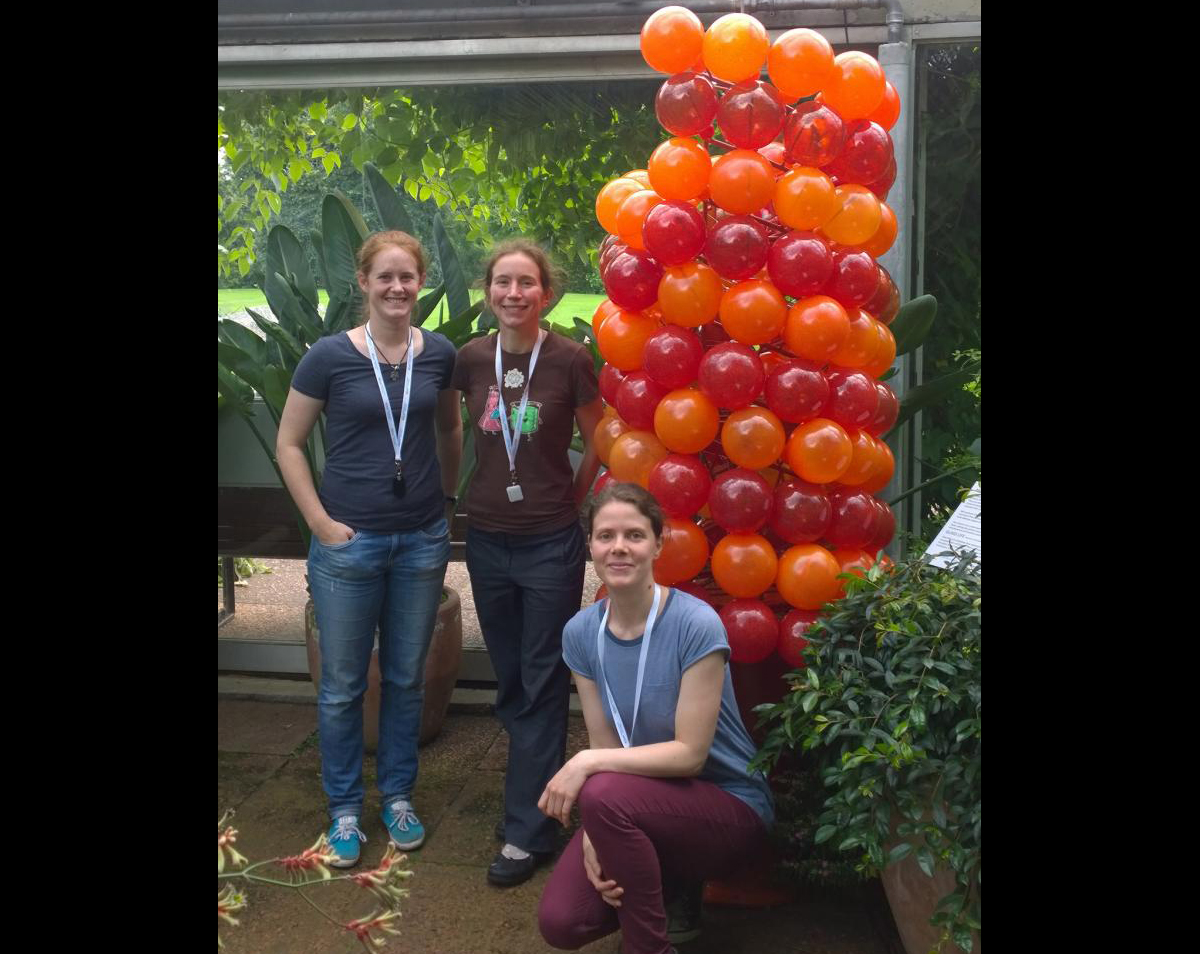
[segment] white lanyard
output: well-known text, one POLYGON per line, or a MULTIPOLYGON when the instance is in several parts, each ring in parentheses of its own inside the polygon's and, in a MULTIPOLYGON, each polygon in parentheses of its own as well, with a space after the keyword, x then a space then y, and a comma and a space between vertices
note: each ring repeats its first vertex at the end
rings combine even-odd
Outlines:
POLYGON ((495 369, 498 397, 498 410, 504 443, 508 458, 512 482, 516 485, 515 459, 521 436, 533 373, 542 343, 546 335, 545 329, 539 329, 538 337, 531 355, 523 394, 519 403, 516 427, 510 432, 508 417, 503 397, 502 362, 499 333, 496 337, 495 369))
POLYGON ((406 368, 399 428, 395 424, 390 402, 377 357, 375 345, 368 326, 364 326, 368 351, 383 402, 390 435, 392 440, 397 471, 399 476, 402 453, 402 448, 409 406, 413 366, 412 345, 412 327, 410 323, 408 334, 408 340, 406 356, 406 368))
POLYGON ((622 745, 627 748, 631 746, 631 738, 634 728, 640 703, 640 698, 648 649, 653 626, 656 619, 660 603, 661 590, 656 583, 651 609, 647 619, 640 649, 635 687, 633 708, 630 727, 627 733, 613 695, 605 677, 603 668, 605 632, 611 606, 611 597, 597 632, 597 665, 599 680, 606 694, 611 714, 622 745))

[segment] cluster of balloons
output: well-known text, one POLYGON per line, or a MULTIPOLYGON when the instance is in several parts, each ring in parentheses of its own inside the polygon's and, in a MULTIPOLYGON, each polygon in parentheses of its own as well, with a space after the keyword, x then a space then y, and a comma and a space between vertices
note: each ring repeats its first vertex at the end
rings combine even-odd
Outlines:
POLYGON ((600 248, 600 271, 608 296, 593 316, 594 336, 605 362, 599 381, 607 410, 594 435, 598 455, 608 469, 598 481, 632 481, 650 490, 669 517, 654 578, 704 598, 717 607, 727 629, 734 662, 755 663, 777 652, 790 665, 801 666, 805 632, 823 605, 844 592, 839 574, 865 570, 894 535, 895 517, 875 495, 893 476, 894 456, 880 437, 897 421, 898 402, 890 387, 877 380, 894 362, 897 342, 888 327, 900 308, 898 288, 877 260, 895 241, 898 221, 885 200, 897 173, 889 130, 899 117, 899 97, 874 58, 858 51, 839 54, 812 29, 791 29, 771 43, 760 21, 743 13, 722 16, 706 31, 692 11, 674 5, 651 14, 641 33, 641 52, 651 67, 669 75, 655 98, 657 119, 672 136, 655 149, 646 166, 606 183, 596 198, 596 215, 608 234, 600 248), (771 83, 758 78, 765 63, 771 83))

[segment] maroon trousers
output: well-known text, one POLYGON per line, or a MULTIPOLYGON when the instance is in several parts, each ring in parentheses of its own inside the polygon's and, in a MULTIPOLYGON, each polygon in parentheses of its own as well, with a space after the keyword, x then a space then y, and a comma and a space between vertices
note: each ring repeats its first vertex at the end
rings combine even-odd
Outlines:
POLYGON ((621 929, 623 937, 623 954, 670 954, 663 896, 664 879, 668 885, 727 876, 761 858, 767 847, 766 829, 758 815, 744 802, 711 783, 693 778, 654 778, 618 773, 599 773, 588 778, 578 798, 582 825, 572 838, 547 882, 539 907, 539 927, 546 942, 557 949, 573 950, 621 929), (608 905, 587 878, 582 859, 582 836, 587 831, 605 876, 624 888, 620 909, 608 905))

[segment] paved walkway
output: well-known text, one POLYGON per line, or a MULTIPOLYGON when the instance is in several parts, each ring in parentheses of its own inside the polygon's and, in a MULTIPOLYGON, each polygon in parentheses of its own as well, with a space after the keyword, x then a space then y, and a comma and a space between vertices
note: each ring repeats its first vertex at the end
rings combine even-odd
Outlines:
MULTIPOLYGON (((486 885, 485 872, 497 848, 491 832, 501 810, 506 737, 484 707, 451 711, 439 736, 421 750, 421 771, 413 802, 430 834, 424 847, 411 854, 410 896, 401 905, 400 933, 384 950, 407 954, 548 954, 536 926, 536 907, 550 868, 543 868, 526 884, 506 891, 486 885)), ((301 852, 327 827, 316 737, 316 707, 311 705, 218 699, 218 817, 228 808, 236 809, 237 848, 252 861, 301 852)), ((680 949, 680 954, 890 954, 900 951, 891 921, 876 891, 800 895, 795 901, 767 910, 706 905, 702 937, 680 949)), ((364 950, 352 936, 327 921, 292 890, 264 885, 248 886, 249 906, 240 916, 240 927, 219 926, 228 954, 347 954, 364 950)), ((342 923, 372 912, 371 896, 348 883, 334 883, 307 889, 308 895, 342 923)), ((372 756, 363 769, 368 792, 363 828, 368 837, 359 871, 380 857, 386 844, 372 756)), ((586 744, 582 719, 572 716, 569 743, 571 753, 586 744)), ((582 949, 587 954, 617 954, 617 934, 582 949)))

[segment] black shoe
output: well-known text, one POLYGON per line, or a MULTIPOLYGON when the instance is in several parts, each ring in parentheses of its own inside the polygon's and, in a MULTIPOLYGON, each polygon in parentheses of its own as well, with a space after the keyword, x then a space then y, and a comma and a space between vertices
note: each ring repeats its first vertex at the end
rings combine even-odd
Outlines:
POLYGON ((701 934, 701 915, 703 900, 703 881, 681 886, 672 896, 665 899, 666 912, 668 921, 667 934, 668 940, 673 944, 679 944, 693 940, 701 934))
POLYGON ((496 839, 501 842, 505 842, 505 818, 501 817, 497 822, 493 832, 496 839))
POLYGON ((507 887, 519 885, 530 879, 537 868, 551 857, 551 853, 532 852, 525 859, 510 859, 498 853, 487 871, 487 881, 494 886, 507 887))

